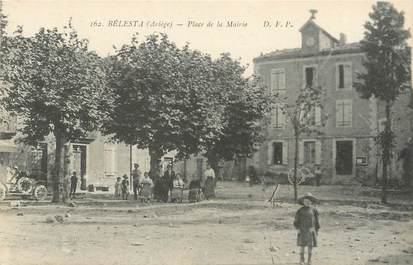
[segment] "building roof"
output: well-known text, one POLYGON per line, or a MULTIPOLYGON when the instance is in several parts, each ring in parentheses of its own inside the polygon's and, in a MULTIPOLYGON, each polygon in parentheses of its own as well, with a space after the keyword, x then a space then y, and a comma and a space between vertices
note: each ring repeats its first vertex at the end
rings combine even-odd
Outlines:
POLYGON ((307 27, 310 25, 312 25, 319 29, 321 31, 335 42, 337 42, 338 43, 339 41, 324 29, 316 23, 313 21, 315 20, 310 18, 299 30, 301 32, 307 27))
POLYGON ((357 53, 361 52, 360 44, 359 42, 356 42, 337 46, 317 52, 313 53, 304 53, 301 48, 297 48, 277 50, 269 53, 263 54, 253 59, 254 63, 265 61, 286 59, 303 58, 318 56, 333 55, 340 54, 353 53, 357 53))

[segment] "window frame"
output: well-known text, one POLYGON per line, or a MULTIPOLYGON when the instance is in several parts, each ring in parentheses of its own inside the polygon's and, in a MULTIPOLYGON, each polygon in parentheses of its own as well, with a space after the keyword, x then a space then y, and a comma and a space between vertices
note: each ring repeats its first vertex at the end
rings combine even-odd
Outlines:
POLYGON ((271 120, 271 124, 273 128, 278 129, 284 129, 286 125, 286 115, 282 110, 284 104, 276 104, 274 109, 273 110, 271 120), (282 116, 283 114, 284 119, 284 123, 280 123, 280 112, 282 116), (276 117, 274 123, 274 118, 272 117, 276 117))
POLYGON ((303 84, 303 88, 305 88, 307 84, 306 75, 306 69, 309 68, 314 68, 315 70, 315 75, 313 72, 313 81, 312 88, 317 87, 318 85, 318 65, 316 64, 310 64, 308 65, 304 65, 303 68, 303 76, 302 80, 303 84))
POLYGON ((351 91, 353 88, 353 66, 352 62, 351 62, 345 61, 347 62, 337 62, 335 65, 335 90, 338 91, 351 91), (349 72, 350 80, 348 85, 350 86, 346 87, 346 75, 345 66, 349 66, 350 68, 350 74, 349 72), (341 89, 340 84, 340 73, 339 68, 341 64, 343 67, 343 86, 341 89))
POLYGON ((272 165, 283 165, 284 158, 283 155, 283 142, 281 141, 273 141, 272 144, 272 165), (279 152, 280 154, 280 160, 278 161, 279 163, 276 162, 275 149, 276 151, 275 146, 278 145, 281 147, 279 152))
POLYGON ((335 127, 338 128, 351 128, 353 125, 353 100, 351 99, 340 99, 335 101, 335 113, 336 111, 335 120, 335 127), (345 118, 345 107, 344 107, 346 102, 349 103, 350 107, 350 112, 351 112, 349 121, 346 121, 345 118), (344 104, 343 105, 342 114, 342 119, 340 124, 339 120, 337 119, 337 115, 339 112, 337 108, 337 105, 340 103, 344 104), (342 125, 338 125, 341 124, 343 124, 342 125))
POLYGON ((317 150, 317 146, 316 148, 317 141, 315 140, 303 140, 303 164, 316 164, 317 150), (307 144, 312 144, 312 150, 310 150, 310 160, 313 160, 311 161, 306 161, 306 145, 309 145, 307 144), (313 155, 312 153, 313 150, 313 155))
MULTIPOLYGON (((277 93, 281 93, 285 94, 286 90, 286 73, 285 68, 272 68, 270 71, 270 87, 272 92, 277 93), (275 83, 273 77, 275 74, 276 73, 283 73, 284 82, 284 86, 282 89, 278 88, 275 88, 274 83, 275 83)), ((279 83, 279 79, 277 79, 277 84, 279 83)), ((278 74, 278 78, 279 76, 281 74, 278 74)))

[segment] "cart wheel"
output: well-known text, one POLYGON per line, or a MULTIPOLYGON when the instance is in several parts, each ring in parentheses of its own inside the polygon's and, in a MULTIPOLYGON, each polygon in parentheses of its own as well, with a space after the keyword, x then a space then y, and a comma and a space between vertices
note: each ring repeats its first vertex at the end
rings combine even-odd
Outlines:
POLYGON ((7 188, 4 184, 0 183, 0 201, 4 200, 6 196, 7 192, 7 188))
POLYGON ((40 200, 44 200, 46 198, 47 194, 47 188, 43 185, 37 185, 34 190, 33 193, 34 198, 39 201, 40 200))
POLYGON ((17 189, 18 191, 23 193, 24 194, 29 194, 33 187, 32 181, 29 178, 25 177, 21 177, 17 182, 17 189))
MULTIPOLYGON (((296 177, 297 185, 301 184, 302 183, 304 179, 303 174, 300 168, 297 168, 297 173, 296 177)), ((295 184, 294 183, 294 168, 291 168, 288 173, 288 180, 291 185, 295 184)))

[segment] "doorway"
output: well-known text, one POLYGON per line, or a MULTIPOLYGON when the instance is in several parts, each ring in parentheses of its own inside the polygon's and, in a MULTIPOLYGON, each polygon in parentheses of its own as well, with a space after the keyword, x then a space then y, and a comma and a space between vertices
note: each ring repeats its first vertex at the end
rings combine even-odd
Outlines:
POLYGON ((73 170, 76 171, 78 176, 80 176, 81 183, 80 188, 82 190, 86 190, 87 188, 86 177, 87 171, 86 173, 87 165, 87 150, 86 145, 78 145, 74 144, 73 147, 73 170))
POLYGON ((346 140, 348 141, 336 141, 336 174, 339 175, 349 175, 353 174, 353 141, 352 141, 346 140))

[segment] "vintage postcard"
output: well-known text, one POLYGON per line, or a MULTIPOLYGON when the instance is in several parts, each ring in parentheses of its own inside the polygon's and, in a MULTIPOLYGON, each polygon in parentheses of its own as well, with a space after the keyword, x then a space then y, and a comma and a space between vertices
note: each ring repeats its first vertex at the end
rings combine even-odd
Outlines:
POLYGON ((413 264, 413 95, 411 73, 413 2, 408 0, 388 1, 343 1, 325 0, 303 1, 149 1, 127 0, 0 0, 0 265, 38 265, 221 264, 338 265, 413 264))

